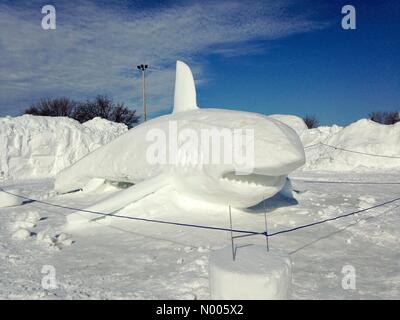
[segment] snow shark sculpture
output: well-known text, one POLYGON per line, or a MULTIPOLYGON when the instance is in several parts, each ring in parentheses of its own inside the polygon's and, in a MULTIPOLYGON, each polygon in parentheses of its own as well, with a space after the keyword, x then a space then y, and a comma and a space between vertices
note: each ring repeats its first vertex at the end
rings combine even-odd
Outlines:
MULTIPOLYGON (((159 117, 132 128, 128 132, 94 151, 62 171, 56 177, 55 190, 62 193, 82 188, 83 190, 94 189, 106 181, 125 182, 134 184, 91 206, 86 210, 112 213, 168 185, 179 191, 182 197, 194 198, 201 201, 239 208, 245 208, 255 205, 279 192, 285 184, 288 174, 305 163, 304 147, 295 131, 279 121, 260 114, 222 109, 201 109, 197 108, 195 84, 190 67, 177 60, 173 114, 159 117), (253 148, 250 170, 247 166, 244 171, 234 163, 204 161, 203 155, 197 158, 198 162, 195 166, 171 160, 176 154, 170 150, 172 146, 185 147, 186 139, 176 134, 187 130, 200 136, 202 130, 210 130, 214 132, 232 132, 238 129, 252 131, 251 143, 253 148), (168 152, 170 157, 167 161, 154 161, 154 159, 166 159, 168 152), (156 141, 164 132, 166 139, 156 141), (166 150, 158 150, 164 146, 166 150)), ((82 218, 91 219, 96 217, 92 214, 75 213, 69 216, 69 221, 82 218)), ((219 147, 209 152, 221 151, 219 147)))

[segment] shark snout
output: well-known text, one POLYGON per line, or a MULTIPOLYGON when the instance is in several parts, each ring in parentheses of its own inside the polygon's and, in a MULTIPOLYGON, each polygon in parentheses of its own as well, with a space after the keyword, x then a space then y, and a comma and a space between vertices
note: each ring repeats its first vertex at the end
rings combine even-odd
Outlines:
POLYGON ((256 159, 254 166, 254 173, 264 175, 274 176, 283 175, 287 175, 298 168, 305 164, 305 156, 303 148, 299 149, 295 148, 292 150, 288 150, 282 151, 278 150, 274 153, 272 152, 263 156, 261 159, 256 159))

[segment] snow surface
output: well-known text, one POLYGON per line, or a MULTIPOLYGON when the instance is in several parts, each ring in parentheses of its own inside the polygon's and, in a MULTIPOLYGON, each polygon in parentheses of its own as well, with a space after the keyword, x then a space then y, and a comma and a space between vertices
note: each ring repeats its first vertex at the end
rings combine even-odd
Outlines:
POLYGON ((258 245, 235 246, 235 260, 232 259, 232 247, 228 246, 222 249, 213 251, 210 256, 209 264, 210 291, 212 299, 219 300, 276 300, 289 299, 290 295, 292 278, 291 277, 291 264, 290 257, 284 254, 272 251, 267 252, 266 247, 258 245))
MULTIPOLYGON (((87 229, 71 233, 64 230, 66 218, 72 210, 47 206, 37 202, 26 202, 20 206, 0 208, 0 298, 11 299, 210 299, 210 289, 208 279, 209 253, 230 244, 230 235, 224 232, 155 224, 109 217, 98 220, 87 229), (58 288, 53 290, 42 288, 43 265, 55 266, 58 288)), ((270 248, 288 253, 292 261, 292 299, 397 299, 400 295, 399 254, 400 236, 399 203, 393 203, 357 215, 270 238, 270 248), (352 265, 356 272, 356 289, 342 289, 343 267, 352 265)), ((266 201, 268 232, 274 232, 369 207, 399 196, 399 186, 391 183, 400 183, 399 160, 370 157, 317 146, 306 150, 307 160, 306 166, 290 175, 296 199, 288 199, 277 195, 266 201), (344 182, 328 184, 317 181, 344 182)), ((96 183, 83 191, 60 196, 54 190, 54 168, 60 168, 88 152, 88 141, 94 141, 93 149, 101 145, 107 130, 100 130, 89 139, 83 126, 67 119, 34 119, 29 116, 14 118, 1 118, 0 123, 0 161, 3 177, 11 177, 17 180, 0 180, 0 187, 57 204, 80 208, 85 208, 114 194, 119 190, 117 186, 98 188, 96 183), (34 163, 44 163, 35 158, 39 154, 50 155, 51 163, 34 168, 34 163), (51 128, 46 135, 39 128, 51 128), (47 152, 45 140, 52 144, 47 152), (63 150, 55 155, 51 150, 63 150), (35 132, 39 140, 29 132, 35 132), (68 133, 68 140, 62 135, 68 133)), ((347 127, 322 127, 305 131, 301 136, 304 146, 324 141, 361 151, 400 156, 399 125, 384 126, 363 119, 347 127)), ((185 202, 175 190, 161 189, 117 212, 122 215, 225 227, 229 227, 228 208, 205 208, 192 201, 192 210, 187 211, 185 202)), ((248 209, 232 211, 234 227, 264 232, 263 204, 248 209)), ((253 244, 265 245, 265 238, 255 236, 236 240, 239 245, 253 244)))
POLYGON ((11 179, 19 179, 42 178, 53 176, 62 169, 70 165, 90 152, 107 143, 128 130, 124 124, 119 124, 99 118, 94 119, 82 124, 72 119, 64 117, 44 117, 28 115, 18 117, 8 117, 0 118, 0 180, 11 179))
MULTIPOLYGON (((4 192, 0 190, 0 208, 5 207, 16 206, 20 205, 23 201, 22 199, 9 194, 4 192)), ((19 194, 18 193, 19 191, 17 190, 6 190, 9 191, 11 193, 19 194)))
MULTIPOLYGON (((32 201, 19 207, 0 208, 0 298, 33 299, 210 299, 208 273, 210 252, 230 245, 230 233, 155 224, 114 218, 101 219, 85 230, 73 233, 66 233, 63 228, 70 210, 46 206, 32 201), (16 224, 25 220, 36 211, 40 217, 35 226, 25 227, 32 234, 23 240, 12 238, 16 224), (58 288, 54 290, 45 290, 41 286, 43 264, 55 266, 58 288), (68 235, 69 244, 58 243, 56 238, 63 233, 68 235)), ((306 229, 270 238, 270 250, 280 250, 290 255, 292 262, 292 299, 398 299, 400 292, 399 260, 400 228, 400 208, 392 204, 365 213, 306 229), (343 269, 347 264, 355 267, 357 277, 355 290, 342 289, 343 269)), ((332 217, 364 207, 367 203, 380 203, 398 196, 399 187, 382 183, 400 181, 400 173, 328 173, 299 171, 291 175, 293 187, 299 191, 295 201, 276 196, 266 202, 269 233, 332 217), (366 185, 345 183, 326 185, 302 180, 374 182, 379 184, 366 185)), ((118 214, 216 226, 229 227, 228 209, 217 212, 194 207, 190 214, 179 205, 167 190, 161 190, 122 210, 118 214)), ((5 188, 18 188, 23 194, 58 204, 83 208, 115 192, 111 190, 90 193, 80 192, 63 195, 54 195, 53 180, 37 179, 16 184, 0 185, 5 188)), ((264 230, 263 205, 247 210, 233 210, 233 225, 237 228, 260 231, 264 230)), ((237 245, 256 244, 265 246, 265 237, 256 237, 237 239, 237 245)))

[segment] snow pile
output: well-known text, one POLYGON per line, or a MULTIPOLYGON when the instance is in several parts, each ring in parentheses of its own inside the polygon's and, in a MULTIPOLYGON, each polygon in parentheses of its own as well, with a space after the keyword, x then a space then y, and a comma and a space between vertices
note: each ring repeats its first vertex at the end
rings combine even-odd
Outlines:
POLYGON ((63 248, 64 247, 72 245, 74 241, 71 237, 71 235, 65 233, 61 233, 56 235, 54 235, 54 231, 50 228, 44 230, 37 233, 36 238, 36 242, 39 244, 43 245, 59 250, 63 248))
POLYGON ((22 228, 27 229, 34 228, 40 220, 41 218, 40 214, 36 211, 29 211, 25 214, 21 215, 19 215, 14 225, 14 228, 17 229, 22 228))
POLYGON ((12 234, 12 238, 19 240, 23 240, 27 239, 31 236, 31 232, 29 230, 22 228, 20 228, 12 234))
POLYGON ((308 129, 300 134, 300 137, 305 147, 314 145, 322 142, 326 142, 327 139, 341 131, 344 128, 336 125, 334 125, 330 127, 328 126, 322 126, 317 128, 309 129, 308 129))
POLYGON ((67 117, 44 117, 27 115, 14 118, 10 117, 0 118, 0 179, 18 179, 51 177, 64 168, 70 165, 90 152, 109 142, 127 131, 127 127, 123 124, 114 123, 100 118, 96 118, 83 124, 67 117))
POLYGON ((374 197, 367 195, 365 195, 358 198, 359 202, 360 200, 358 207, 361 209, 365 209, 373 206, 376 205, 376 199, 374 197))
POLYGON ((306 148, 307 163, 302 170, 314 170, 343 171, 352 170, 365 171, 371 169, 378 170, 400 169, 400 123, 393 125, 382 125, 367 119, 363 119, 343 128, 337 126, 329 127, 323 127, 304 131, 300 136, 302 141, 305 146, 313 145, 320 142, 328 145, 337 147, 338 149, 322 145, 306 148), (340 149, 352 150, 356 152, 349 152, 340 149), (371 156, 373 155, 383 155, 386 157, 371 156), (361 153, 373 154, 367 155, 361 153))
MULTIPOLYGON (((17 206, 21 204, 22 204, 23 200, 22 198, 14 196, 10 194, 0 191, 0 208, 5 207, 17 206)), ((14 190, 8 190, 12 193, 18 194, 18 191, 14 190)))
POLYGON ((265 246, 253 245, 245 245, 236 248, 235 262, 232 259, 232 250, 230 246, 219 250, 213 251, 210 256, 209 265, 210 270, 209 273, 211 297, 217 300, 266 299, 270 300, 287 299, 290 297, 291 285, 291 262, 289 256, 274 252, 267 252, 265 246))
POLYGON ((378 170, 391 170, 400 168, 400 159, 391 157, 400 157, 400 123, 393 125, 384 125, 365 119, 360 120, 345 127, 341 127, 336 125, 330 126, 323 126, 312 129, 307 129, 306 125, 300 117, 289 115, 272 115, 268 117, 281 121, 295 130, 298 134, 302 142, 306 149, 306 156, 307 160, 302 170, 345 171, 355 170, 359 171, 378 170), (376 155, 383 155, 386 157, 380 157, 362 154, 359 153, 366 153, 376 155), (319 144, 321 143, 337 147, 337 149, 319 144), (349 152, 340 149, 352 150, 357 152, 349 152))

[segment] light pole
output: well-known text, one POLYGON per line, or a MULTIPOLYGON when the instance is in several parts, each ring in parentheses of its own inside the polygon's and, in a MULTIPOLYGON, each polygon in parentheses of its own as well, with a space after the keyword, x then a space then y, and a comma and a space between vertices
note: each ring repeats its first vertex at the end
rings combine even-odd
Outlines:
POLYGON ((147 109, 145 91, 145 71, 148 67, 148 65, 146 64, 142 64, 137 66, 138 69, 141 70, 142 84, 142 94, 143 102, 144 118, 144 122, 148 121, 147 120, 147 109))

